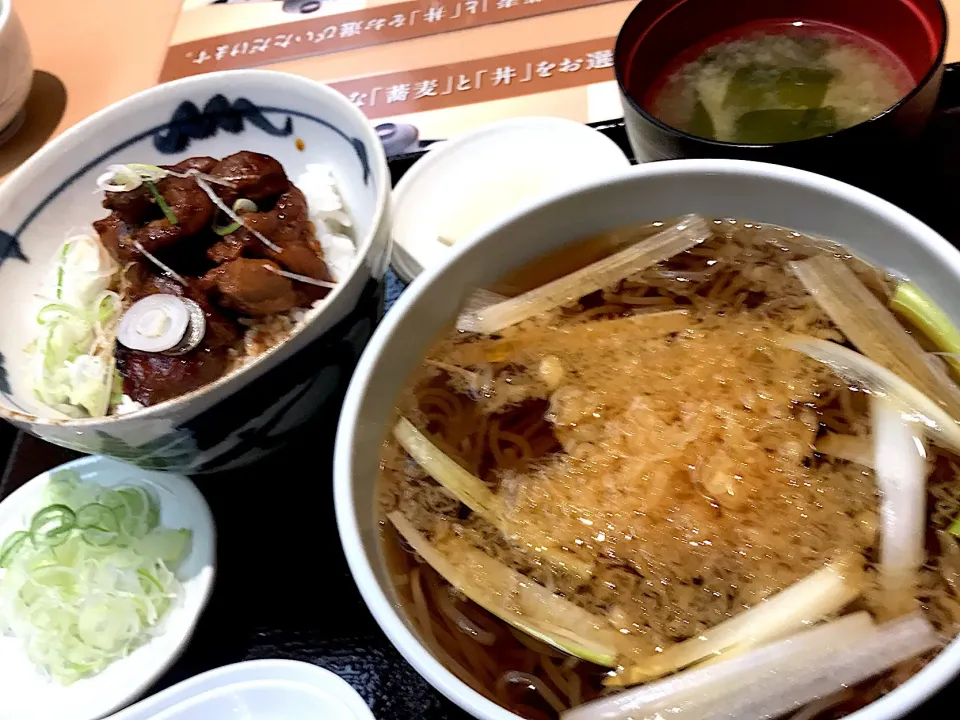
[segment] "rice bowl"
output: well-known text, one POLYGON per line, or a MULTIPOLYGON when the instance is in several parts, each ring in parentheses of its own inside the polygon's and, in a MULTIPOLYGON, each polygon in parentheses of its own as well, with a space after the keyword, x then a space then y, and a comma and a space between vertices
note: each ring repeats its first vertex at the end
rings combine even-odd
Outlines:
MULTIPOLYGON (((0 236, 0 298, 13 307, 36 308, 34 294, 50 282, 51 264, 67 228, 84 227, 104 213, 89 190, 109 166, 135 159, 155 167, 167 166, 185 157, 223 158, 244 149, 276 158, 294 182, 308 173, 308 164, 329 169, 349 216, 342 217, 326 171, 317 173, 319 181, 306 180, 311 197, 310 214, 323 235, 331 259, 326 302, 313 309, 313 299, 276 310, 275 315, 301 309, 271 329, 288 335, 287 339, 251 358, 206 385, 135 412, 98 417, 67 418, 36 400, 23 352, 36 335, 35 316, 27 311, 13 315, 0 334, 0 416, 58 443, 90 452, 102 452, 131 461, 191 471, 228 464, 243 464, 277 446, 279 441, 240 443, 237 432, 297 432, 333 395, 329 374, 315 375, 330 363, 332 349, 336 349, 336 377, 343 373, 358 353, 366 333, 382 311, 382 278, 386 269, 388 240, 383 229, 387 213, 388 185, 382 148, 366 120, 335 91, 302 78, 266 71, 239 71, 182 80, 149 90, 97 114, 68 131, 14 174, 0 192, 0 207, 5 208, 11 233, 0 236), (216 125, 220 105, 240 101, 244 119, 242 132, 216 130, 203 138, 187 137, 175 117, 181 106, 206 107, 216 125), (262 387, 239 408, 228 402, 240 388, 262 387), (351 222, 353 243, 338 239, 344 218, 351 222), (229 100, 218 92, 226 78, 232 85, 229 100), (195 419, 201 426, 185 426, 195 419)), ((247 355, 241 339, 248 328, 243 326, 235 358, 247 355)))

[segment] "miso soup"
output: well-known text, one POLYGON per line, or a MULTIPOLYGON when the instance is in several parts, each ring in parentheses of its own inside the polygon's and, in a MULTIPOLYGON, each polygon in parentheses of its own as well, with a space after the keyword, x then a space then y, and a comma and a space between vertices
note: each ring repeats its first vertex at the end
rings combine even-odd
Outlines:
POLYGON ((646 104, 652 114, 669 125, 703 138, 745 144, 769 144, 794 141, 830 134, 868 120, 891 107, 909 92, 916 82, 904 63, 885 47, 857 33, 832 26, 799 22, 743 28, 744 32, 706 43, 681 57, 653 88, 646 104))

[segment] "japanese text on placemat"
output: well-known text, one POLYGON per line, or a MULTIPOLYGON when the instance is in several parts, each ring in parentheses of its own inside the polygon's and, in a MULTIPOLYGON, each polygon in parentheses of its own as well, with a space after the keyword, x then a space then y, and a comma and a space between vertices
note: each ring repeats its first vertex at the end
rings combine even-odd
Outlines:
POLYGON ((431 110, 592 84, 613 79, 613 37, 569 45, 517 53, 512 55, 423 69, 406 73, 395 73, 332 83, 334 87, 372 118, 431 110))
POLYGON ((426 7, 419 1, 400 3, 299 21, 256 31, 234 33, 178 45, 171 48, 161 75, 163 81, 210 71, 267 64, 300 57, 342 51, 431 35, 566 10, 608 3, 615 0, 455 0, 440 3, 435 0, 426 7))

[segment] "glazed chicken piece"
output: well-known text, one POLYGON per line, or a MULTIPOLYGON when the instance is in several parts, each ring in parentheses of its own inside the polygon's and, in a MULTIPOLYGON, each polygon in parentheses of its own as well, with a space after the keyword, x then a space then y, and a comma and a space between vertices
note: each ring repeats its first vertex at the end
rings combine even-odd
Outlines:
POLYGON ((272 270, 280 270, 277 265, 267 260, 239 258, 220 265, 207 273, 201 281, 201 286, 216 292, 220 297, 220 304, 244 315, 259 317, 288 311, 298 305, 298 295, 291 281, 272 270))
POLYGON ((143 185, 133 190, 124 192, 106 192, 102 203, 103 207, 112 211, 117 219, 132 225, 138 225, 153 215, 158 209, 152 194, 147 186, 143 185))
POLYGON ((234 187, 217 186, 217 193, 227 205, 232 205, 237 198, 244 198, 255 201, 277 196, 286 191, 290 184, 281 164, 272 157, 255 152, 243 151, 229 156, 220 161, 209 171, 209 175, 231 183, 234 187))
POLYGON ((115 212, 106 217, 93 222, 93 227, 103 245, 112 256, 119 262, 123 264, 136 260, 137 252, 130 242, 130 236, 134 229, 119 213, 115 212))
POLYGON ((147 407, 182 395, 216 380, 228 370, 231 350, 242 352, 243 327, 234 319, 238 316, 262 317, 285 312, 326 295, 328 289, 279 275, 280 268, 321 281, 331 281, 303 194, 289 181, 279 161, 255 152, 240 152, 220 160, 209 157, 190 158, 167 168, 180 174, 193 170, 231 185, 209 181, 210 189, 229 207, 240 197, 257 203, 263 212, 238 211, 246 226, 221 239, 213 231, 220 210, 194 176, 182 177, 168 176, 156 182, 156 189, 176 221, 167 218, 147 184, 125 193, 108 193, 103 204, 112 214, 93 223, 103 243, 125 268, 124 288, 127 300, 134 301, 159 292, 192 299, 204 310, 207 323, 204 338, 197 348, 181 356, 136 351, 117 345, 116 358, 125 394, 147 407), (155 263, 137 248, 136 244, 185 278, 186 286, 166 275, 158 275, 155 263), (258 232, 282 249, 279 253, 266 246, 248 227, 258 232))
POLYGON ((246 244, 242 239, 235 237, 236 232, 211 246, 207 252, 207 258, 212 262, 218 265, 242 258, 246 249, 246 244))
MULTIPOLYGON (((298 188, 292 186, 281 195, 271 211, 262 213, 249 213, 242 215, 246 226, 237 230, 227 238, 211 247, 206 257, 215 263, 243 256, 265 258, 273 261, 289 271, 322 281, 331 282, 332 278, 324 261, 322 248, 315 237, 313 225, 309 220, 306 200, 298 188), (251 231, 256 230, 282 249, 279 253, 266 247, 251 231)), ((326 292, 312 293, 318 298, 326 292)), ((321 291, 326 289, 312 286, 314 290, 321 291)))
POLYGON ((212 224, 216 207, 206 192, 199 187, 193 177, 184 178, 168 177, 157 183, 157 188, 177 220, 175 224, 165 217, 151 221, 134 232, 133 240, 139 242, 149 252, 154 253, 198 233, 212 224))
MULTIPOLYGON (((124 192, 106 192, 102 203, 103 207, 112 211, 122 220, 129 225, 139 225, 151 219, 158 219, 162 214, 149 188, 145 185, 141 185, 133 190, 124 192)), ((165 169, 181 173, 194 169, 206 174, 218 164, 217 159, 210 157, 201 156, 189 158, 174 165, 160 166, 165 169)), ((163 180, 157 187, 163 195, 163 180)), ((169 204, 169 199, 164 196, 169 204)))
POLYGON ((195 300, 205 312, 206 330, 202 343, 195 349, 181 356, 175 356, 131 350, 118 343, 116 347, 117 367, 123 378, 123 392, 135 401, 148 407, 197 389, 217 379, 226 372, 229 360, 227 351, 239 342, 242 330, 210 302, 206 292, 201 289, 199 282, 192 282, 186 287, 168 276, 152 275, 131 291, 130 300, 135 301, 152 294, 170 294, 195 300))

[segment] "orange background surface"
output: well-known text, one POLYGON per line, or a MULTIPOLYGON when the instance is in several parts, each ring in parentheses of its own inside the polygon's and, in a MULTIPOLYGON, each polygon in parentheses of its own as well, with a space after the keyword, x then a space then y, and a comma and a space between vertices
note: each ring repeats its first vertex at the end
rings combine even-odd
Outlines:
MULTIPOLYGON (((227 6, 216 6, 191 11, 190 22, 177 24, 183 0, 12 0, 31 40, 36 68, 57 76, 67 88, 67 105, 54 136, 102 107, 156 84, 170 44, 231 30, 220 23, 215 33, 202 30, 211 15, 227 6)), ((351 51, 349 61, 346 53, 291 61, 273 67, 293 71, 331 79, 408 70, 459 60, 472 60, 491 55, 493 49, 503 54, 609 36, 609 27, 627 15, 633 0, 547 16, 518 20, 488 27, 351 51), (483 42, 464 43, 464 34, 484 32, 483 42)), ((564 93, 573 93, 580 105, 586 88, 574 88, 523 99, 525 112, 563 114, 564 93)), ((947 54, 947 62, 960 61, 960 0, 944 0, 955 27, 947 54)), ((442 112, 462 112, 464 126, 483 120, 467 107, 442 112)), ((231 6, 231 12, 252 13, 265 12, 261 3, 231 6)), ((352 0, 344 0, 341 8, 350 9, 352 0)), ((605 99, 604 107, 617 108, 605 99)), ((490 109, 490 120, 498 113, 490 109)), ((427 136, 430 130, 419 123, 427 136)), ((365 1, 356 7, 370 6, 365 1)))

